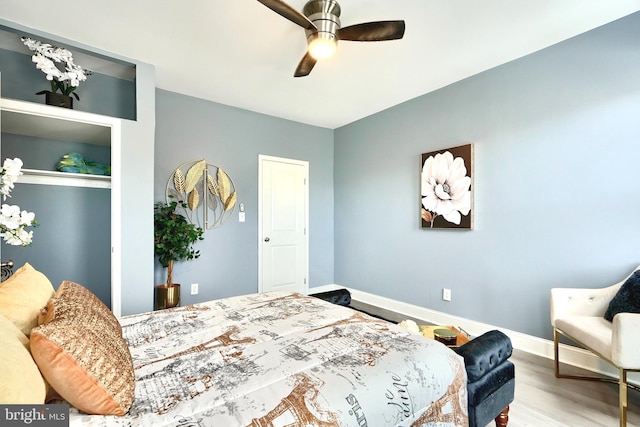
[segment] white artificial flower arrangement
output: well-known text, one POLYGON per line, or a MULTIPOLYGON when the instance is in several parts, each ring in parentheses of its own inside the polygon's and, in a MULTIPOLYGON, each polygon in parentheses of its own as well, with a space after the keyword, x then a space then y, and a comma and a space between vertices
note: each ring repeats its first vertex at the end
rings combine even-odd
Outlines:
MULTIPOLYGON (((75 64, 73 60, 72 53, 67 49, 61 48, 26 37, 22 37, 21 40, 30 50, 35 52, 32 56, 32 61, 36 64, 36 68, 44 72, 48 81, 51 83, 51 91, 55 94, 59 89, 61 93, 68 96, 72 94, 79 101, 79 97, 74 91, 79 85, 81 81, 85 81, 87 77, 91 72, 75 64), (58 68, 56 63, 64 65, 64 71, 58 68)), ((37 94, 42 94, 42 91, 37 94)))
MULTIPOLYGON (((35 215, 33 212, 21 211, 19 206, 6 204, 2 204, 0 211, 0 236, 4 239, 7 244, 27 246, 32 243, 33 231, 27 231, 25 227, 36 226, 35 215)), ((18 177, 22 174, 21 170, 23 163, 18 157, 14 159, 5 159, 3 166, 0 169, 0 192, 3 196, 3 200, 10 196, 18 177)))

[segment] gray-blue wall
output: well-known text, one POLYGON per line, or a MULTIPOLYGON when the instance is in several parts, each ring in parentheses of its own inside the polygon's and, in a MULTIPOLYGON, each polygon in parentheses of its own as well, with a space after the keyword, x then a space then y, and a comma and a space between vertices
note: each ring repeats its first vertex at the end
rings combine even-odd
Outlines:
MULTIPOLYGON (((310 287, 333 283, 333 220, 334 216, 333 195, 333 131, 234 108, 162 90, 156 90, 155 201, 164 201, 167 181, 175 169, 184 162, 201 159, 225 169, 233 181, 238 195, 238 203, 245 203, 246 222, 239 224, 237 213, 222 226, 205 232, 204 240, 196 245, 203 255, 198 259, 175 263, 173 280, 184 287, 181 293, 183 304, 234 295, 257 292, 258 280, 258 225, 257 221, 258 179, 258 154, 309 161, 309 208, 310 234, 309 241, 310 287), (191 297, 188 286, 192 283, 199 283, 199 294, 191 297)), ((155 284, 166 283, 166 271, 155 261, 155 284)))
POLYGON ((636 243, 640 238, 640 166, 640 14, 636 14, 338 129, 335 133, 335 283, 432 309, 542 337, 551 337, 549 318, 549 290, 553 287, 601 287, 623 279, 640 261, 636 243), (475 230, 471 231, 439 231, 419 229, 419 189, 420 153, 470 143, 475 144, 474 185, 475 230), (452 302, 441 301, 442 287, 452 289, 452 302))
MULTIPOLYGON (((11 196, 4 202, 35 213, 39 227, 28 229, 34 232, 33 243, 27 247, 2 244, 2 260, 13 260, 16 269, 27 262, 46 275, 56 289, 63 280, 72 280, 85 286, 100 298, 107 306, 111 306, 111 202, 111 189, 66 187, 55 185, 37 185, 22 183, 20 177, 11 196)), ((55 170, 61 156, 70 152, 81 152, 85 158, 104 164, 110 164, 111 147, 2 133, 2 159, 20 157, 26 168, 44 170, 55 170)))
POLYGON ((12 198, 8 202, 35 213, 39 226, 34 229, 34 236, 32 245, 26 247, 6 245, 2 246, 2 260, 14 260, 15 270, 28 262, 35 268, 45 274, 56 289, 63 280, 70 280, 85 286, 103 301, 107 306, 111 306, 111 247, 110 234, 111 228, 110 201, 110 190, 106 189, 24 184, 17 181, 12 198))

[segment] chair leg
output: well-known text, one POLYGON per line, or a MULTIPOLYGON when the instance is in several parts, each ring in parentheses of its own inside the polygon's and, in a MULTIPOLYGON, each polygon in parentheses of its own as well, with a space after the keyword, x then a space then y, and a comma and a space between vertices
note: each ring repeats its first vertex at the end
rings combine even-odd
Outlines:
POLYGON ((508 415, 510 407, 508 405, 495 419, 496 427, 507 427, 508 422, 509 418, 508 415))
POLYGON ((554 327, 554 356, 555 372, 555 376, 556 378, 560 378, 559 367, 559 335, 558 331, 554 327))
MULTIPOLYGON (((554 355, 555 375, 557 378, 570 379, 605 382, 619 384, 619 382, 616 378, 596 376, 571 375, 560 373, 559 350, 559 342, 560 332, 554 328, 554 355)), ((595 354, 603 360, 607 361, 607 359, 591 350, 591 352, 595 354)), ((629 387, 636 388, 634 385, 629 385, 629 387)))
POLYGON ((626 427, 627 423, 627 408, 628 404, 627 395, 628 390, 627 383, 627 370, 620 368, 619 371, 620 378, 619 381, 619 409, 620 423, 620 427, 626 427))
MULTIPOLYGON (((636 385, 627 383, 627 370, 619 367, 619 379, 611 378, 579 376, 561 374, 559 370, 559 334, 558 330, 554 328, 554 353, 555 375, 558 378, 585 380, 607 382, 614 383, 618 383, 619 387, 619 411, 620 427, 627 427, 627 421, 628 393, 628 388, 632 388, 635 390, 640 390, 636 385)), ((496 423, 498 422, 496 418, 496 423)))

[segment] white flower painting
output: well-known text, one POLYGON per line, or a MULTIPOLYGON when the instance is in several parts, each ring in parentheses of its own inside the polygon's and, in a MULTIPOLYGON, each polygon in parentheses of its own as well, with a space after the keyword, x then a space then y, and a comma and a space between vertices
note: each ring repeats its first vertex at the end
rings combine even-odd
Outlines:
POLYGON ((472 158, 473 148, 471 143, 463 146, 455 147, 439 151, 422 154, 421 189, 421 223, 423 228, 440 229, 472 229, 472 158))

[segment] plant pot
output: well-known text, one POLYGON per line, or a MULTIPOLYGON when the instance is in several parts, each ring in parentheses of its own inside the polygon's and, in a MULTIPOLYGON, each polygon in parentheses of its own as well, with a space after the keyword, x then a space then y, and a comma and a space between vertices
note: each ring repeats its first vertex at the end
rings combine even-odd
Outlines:
POLYGON ((180 305, 180 284, 174 284, 170 285, 164 284, 156 287, 156 309, 158 310, 176 307, 180 305))
POLYGON ((46 98, 45 99, 45 104, 55 106, 66 108, 73 109, 73 98, 70 96, 55 92, 47 91, 45 93, 46 98))

